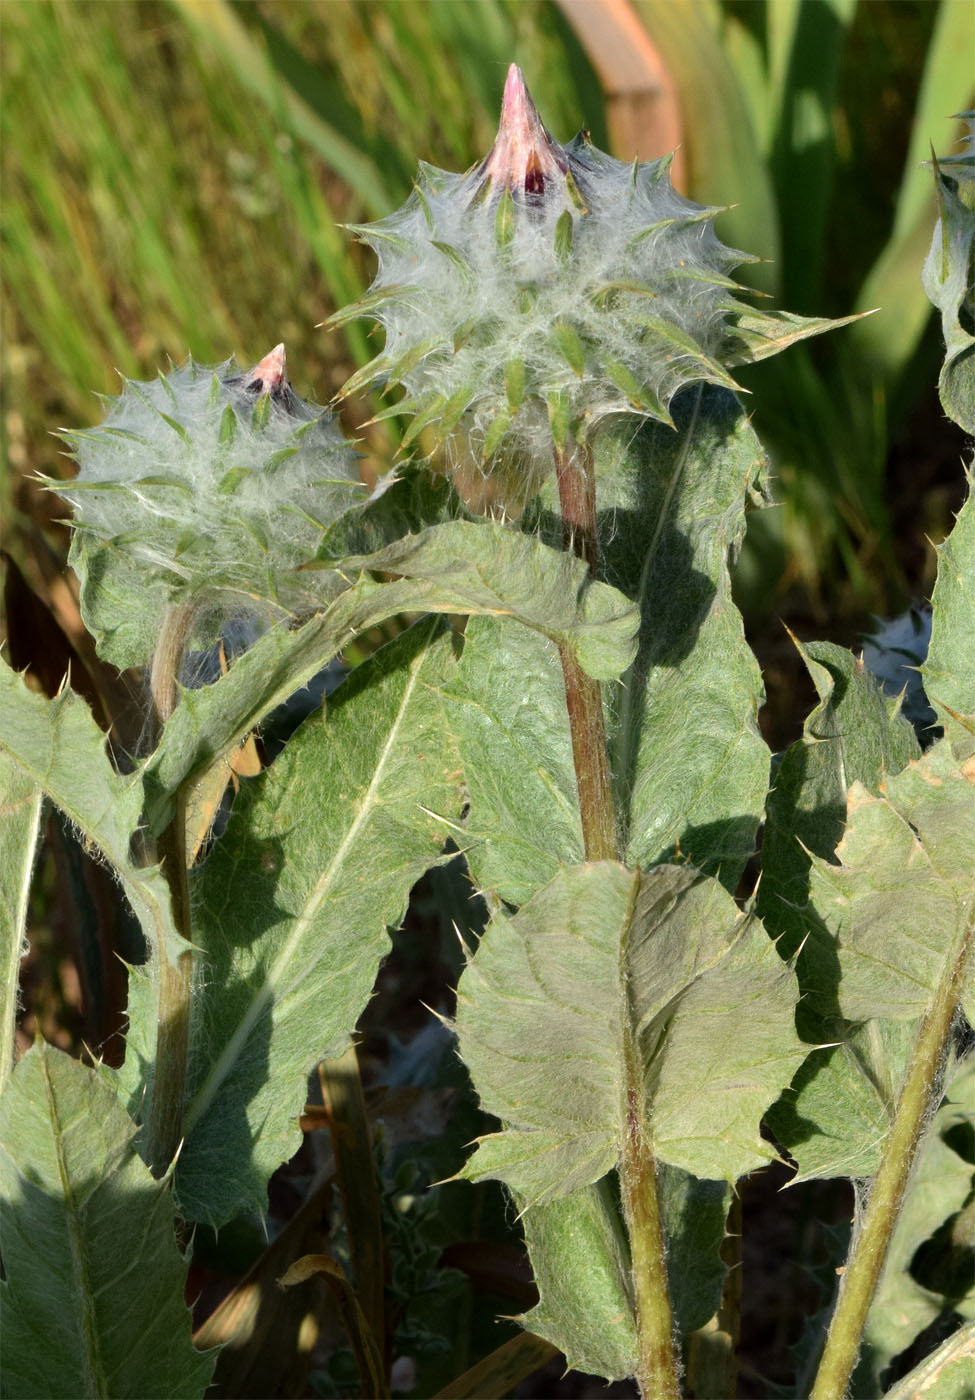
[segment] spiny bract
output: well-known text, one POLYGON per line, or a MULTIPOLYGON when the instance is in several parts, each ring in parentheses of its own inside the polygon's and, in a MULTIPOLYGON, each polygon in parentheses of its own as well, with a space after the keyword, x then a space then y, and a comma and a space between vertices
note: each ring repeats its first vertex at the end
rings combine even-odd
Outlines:
POLYGON ((509 468, 529 474, 531 490, 550 471, 553 453, 587 441, 598 424, 610 414, 632 413, 670 423, 669 403, 683 386, 702 381, 735 387, 727 367, 764 356, 828 324, 774 313, 758 314, 734 298, 733 267, 751 259, 722 245, 712 226, 719 209, 701 207, 676 194, 668 176, 669 158, 627 165, 594 148, 585 132, 563 147, 546 132, 515 64, 507 78, 498 137, 486 160, 462 176, 423 165, 408 203, 380 222, 354 228, 379 256, 378 273, 366 297, 332 317, 332 326, 366 314, 381 322, 387 338, 383 352, 348 381, 345 394, 373 384, 402 384, 407 395, 387 413, 413 414, 403 445, 428 428, 452 469, 474 461, 486 472, 509 468))
MULTIPOLYGON (((330 524, 366 499, 355 451, 342 437, 332 415, 298 397, 286 379, 284 348, 280 345, 248 372, 231 360, 212 368, 192 361, 151 382, 126 381, 121 396, 109 401, 105 420, 93 429, 64 433, 81 468, 73 480, 46 483, 75 507, 71 562, 85 581, 96 573, 103 588, 109 570, 118 594, 131 578, 133 609, 151 595, 156 613, 170 603, 193 600, 225 610, 291 615, 321 606, 329 591, 328 575, 297 571, 312 556, 330 524)), ((126 665, 144 659, 126 654, 126 665)))

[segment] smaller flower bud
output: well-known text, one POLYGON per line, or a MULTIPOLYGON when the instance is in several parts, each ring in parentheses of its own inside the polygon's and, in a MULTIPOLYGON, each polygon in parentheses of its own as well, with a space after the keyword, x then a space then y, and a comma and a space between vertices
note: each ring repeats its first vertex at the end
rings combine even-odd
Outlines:
POLYGON ((299 566, 313 557, 325 529, 365 499, 356 452, 342 437, 333 415, 299 397, 287 380, 284 346, 279 345, 251 369, 241 371, 232 360, 212 369, 192 361, 149 382, 126 381, 121 395, 109 401, 103 423, 92 429, 65 433, 80 468, 73 480, 46 483, 73 504, 75 533, 69 561, 83 579, 82 608, 99 612, 89 619, 116 665, 144 665, 152 649, 152 623, 172 603, 193 601, 212 620, 211 633, 231 611, 270 619, 307 612, 322 604, 338 581, 328 574, 299 572, 299 566), (105 627, 106 596, 114 594, 115 628, 105 627), (130 627, 125 619, 126 601, 136 621, 130 627))

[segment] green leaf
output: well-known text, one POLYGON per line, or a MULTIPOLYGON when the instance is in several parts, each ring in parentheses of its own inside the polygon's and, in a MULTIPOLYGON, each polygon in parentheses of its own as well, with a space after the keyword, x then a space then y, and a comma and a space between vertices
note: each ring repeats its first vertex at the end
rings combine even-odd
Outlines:
POLYGON ((171 589, 160 579, 148 584, 140 564, 120 549, 107 546, 98 538, 76 529, 72 538, 69 561, 81 583, 81 612, 86 628, 98 641, 98 652, 102 658, 120 669, 145 663, 151 655, 161 619, 169 603, 171 589))
POLYGON ((572 555, 555 550, 501 524, 457 521, 439 525, 397 541, 374 554, 350 557, 344 567, 396 573, 430 586, 428 608, 456 613, 483 613, 510 617, 556 641, 570 643, 583 669, 598 679, 616 679, 632 659, 638 615, 633 605, 614 588, 590 580, 586 564, 572 555))
POLYGON ((885 1137, 889 1130, 917 1034, 917 1022, 872 1018, 864 1023, 825 1031, 841 1042, 814 1049, 779 1102, 765 1116, 767 1125, 797 1163, 798 1171, 791 1184, 810 1179, 835 1177, 868 1178, 877 1170, 885 1137))
POLYGON ((410 466, 398 471, 394 480, 381 483, 359 510, 349 510, 325 530, 318 552, 329 568, 333 560, 339 567, 348 556, 371 554, 397 541, 407 534, 416 533, 432 525, 456 518, 464 511, 449 481, 423 467, 410 466))
POLYGON ((583 562, 504 527, 454 522, 422 532, 376 553, 350 561, 353 566, 396 571, 410 576, 388 584, 363 578, 339 595, 329 608, 292 633, 276 628, 255 643, 215 685, 184 693, 145 769, 146 817, 151 830, 158 834, 170 820, 174 794, 183 783, 192 782, 241 741, 271 710, 303 685, 361 630, 403 612, 487 613, 515 617, 526 625, 573 646, 584 669, 599 675, 619 675, 631 655, 636 613, 627 600, 609 586, 590 582, 583 562))
POLYGON ((769 163, 776 188, 783 248, 787 253, 783 273, 782 299, 788 304, 815 305, 821 294, 827 222, 829 216, 835 148, 832 115, 838 104, 838 83, 850 26, 856 9, 856 0, 828 0, 816 6, 790 5, 776 7, 780 13, 765 20, 771 30, 770 48, 778 38, 780 62, 771 57, 776 113, 769 163))
POLYGON ((612 1382, 634 1375, 639 1354, 631 1291, 629 1247, 608 1179, 564 1197, 534 1206, 521 1218, 540 1302, 520 1320, 524 1326, 555 1344, 565 1355, 567 1366, 597 1374, 612 1382))
POLYGON ((387 928, 400 922, 412 884, 437 860, 451 816, 460 809, 460 768, 446 732, 437 693, 453 661, 449 629, 428 618, 354 670, 329 700, 328 713, 309 717, 270 769, 240 790, 225 834, 193 880, 194 934, 203 981, 212 989, 205 1008, 198 1006, 192 1029, 184 1123, 185 1141, 176 1169, 176 1192, 184 1215, 218 1225, 242 1209, 265 1210, 267 1178, 300 1144, 299 1116, 305 1102, 307 1074, 318 1061, 342 1053, 372 988, 379 962, 388 949, 387 928))
POLYGON ((477 885, 518 906, 555 875, 560 865, 582 861, 584 852, 563 674, 556 647, 545 638, 504 618, 472 618, 465 631, 463 654, 444 691, 445 714, 461 754, 471 806, 458 842, 464 849, 477 885))
POLYGON ((740 312, 738 303, 734 303, 735 319, 727 334, 739 345, 721 356, 723 363, 733 367, 757 362, 777 354, 798 342, 854 323, 872 314, 870 310, 835 319, 802 316, 784 311, 768 311, 740 312))
MULTIPOLYGON (((820 699, 806 720, 802 735, 781 758, 768 799, 762 849, 762 876, 756 899, 757 909, 783 956, 795 955, 818 917, 808 905, 811 857, 831 859, 844 831, 848 785, 856 781, 873 788, 919 753, 913 730, 895 703, 885 699, 874 678, 851 652, 830 643, 795 643, 820 699)), ((800 1005, 799 1026, 808 1042, 839 1042, 813 1052, 782 1101, 766 1115, 770 1127, 799 1163, 799 1178, 842 1175, 867 1176, 874 1172, 913 1043, 913 1024, 871 1020, 861 1027, 823 1020, 817 990, 832 989, 835 978, 819 966, 817 940, 812 939, 797 960, 800 984, 808 995, 800 1005)))
POLYGON ((39 832, 43 793, 39 785, 4 753, 0 752, 0 1094, 13 1068, 20 965, 26 951, 25 934, 28 899, 39 832))
MULTIPOLYGON (((960 172, 957 179, 949 177, 934 161, 939 216, 922 276, 925 293, 941 313, 946 356, 939 380, 941 399, 947 413, 969 433, 975 433, 975 335, 972 328, 975 311, 975 190, 975 175, 970 171, 960 172)), ((975 151, 975 117, 971 117, 968 141, 969 154, 975 151)))
POLYGON ((658 1198, 667 1249, 668 1287, 675 1326, 682 1337, 702 1327, 718 1311, 727 1267, 720 1256, 733 1189, 727 1181, 704 1180, 664 1163, 659 1165, 657 1180, 658 1198))
POLYGON ((854 781, 872 789, 920 753, 911 726, 884 696, 870 672, 850 651, 831 643, 795 643, 820 699, 805 721, 802 735, 781 758, 768 799, 762 850, 762 877, 757 896, 757 909, 771 934, 783 939, 780 952, 791 957, 806 937, 812 915, 808 908, 809 874, 812 856, 830 860, 844 832, 848 788, 854 781))
POLYGON ((652 424, 635 433, 629 423, 597 445, 597 499, 601 553, 608 580, 639 603, 642 619, 638 655, 622 685, 607 693, 609 738, 619 822, 625 834, 626 863, 645 866, 679 856, 720 877, 732 889, 753 849, 768 782, 769 754, 756 725, 763 697, 759 668, 745 640, 741 619, 732 601, 729 568, 743 537, 746 491, 763 478, 764 454, 737 400, 728 391, 704 386, 687 391, 673 402, 676 431, 652 424))
POLYGON ((970 740, 975 731, 975 479, 969 474, 968 496, 948 537, 939 548, 938 575, 932 598, 932 618, 931 637, 923 672, 926 691, 944 726, 946 735, 955 742, 970 740))
POLYGON ((141 867, 134 864, 129 847, 140 823, 143 801, 142 770, 124 776, 115 771, 106 752, 106 741, 84 700, 68 689, 52 701, 27 690, 23 680, 0 658, 0 752, 6 752, 16 769, 37 784, 89 843, 112 865, 151 946, 163 950, 172 962, 187 945, 173 926, 170 891, 158 867, 141 867))
POLYGON ((885 1400, 969 1400, 971 1393, 971 1377, 975 1363, 975 1323, 969 1323, 958 1330, 905 1377, 885 1393, 885 1400))
MULTIPOLYGON (((818 920, 810 937, 819 944, 819 962, 825 973, 832 973, 833 993, 840 1014, 853 1021, 873 1017, 915 1018, 923 1014, 947 964, 953 964, 975 934, 975 759, 959 765, 945 740, 887 780, 876 795, 854 782, 848 794, 846 832, 836 852, 838 866, 816 858, 811 869, 810 899, 818 920)), ((970 959, 969 974, 962 984, 963 1005, 970 1018, 975 1011, 975 959, 970 959)), ((825 1001, 830 991, 826 985, 819 994, 825 1001)))
POLYGON ((496 912, 462 977, 458 993, 457 1029, 460 1049, 487 1110, 502 1119, 503 1131, 483 1138, 461 1174, 473 1179, 499 1175, 530 1208, 594 1182, 616 1166, 623 1137, 629 1130, 623 1090, 628 1044, 634 1043, 656 1157, 703 1178, 729 1181, 768 1161, 771 1153, 758 1134, 760 1115, 790 1079, 805 1053, 794 1033, 795 982, 756 919, 740 911, 722 886, 687 867, 661 866, 642 876, 613 863, 567 867, 513 916, 496 912))
POLYGON ((585 370, 585 351, 578 333, 570 323, 564 320, 559 320, 552 328, 553 337, 560 352, 572 371, 581 378, 585 370))
POLYGON ((953 1312, 970 1322, 975 1318, 975 1282, 971 1265, 972 1209, 975 1175, 969 1146, 975 1113, 975 1061, 969 1060, 959 1067, 945 1089, 945 1100, 927 1132, 893 1236, 880 1282, 867 1320, 860 1362, 853 1377, 852 1394, 867 1399, 881 1392, 880 1377, 893 1358, 908 1349, 915 1337, 938 1318, 953 1312))
POLYGON ((635 6, 679 92, 682 111, 693 113, 694 151, 691 197, 719 205, 736 206, 724 218, 724 239, 735 247, 755 249, 772 262, 762 268, 761 284, 769 291, 781 261, 779 220, 773 186, 756 134, 748 103, 749 96, 733 67, 723 41, 723 12, 716 3, 674 7, 668 0, 636 0, 635 6))
POLYGON ((202 1398, 212 1376, 215 1353, 199 1354, 192 1346, 189 1311, 184 1300, 187 1264, 174 1239, 174 1206, 168 1183, 155 1181, 134 1150, 135 1127, 99 1073, 39 1041, 19 1063, 0 1101, 0 1190, 5 1282, 0 1286, 5 1393, 22 1397, 157 1397, 202 1398))

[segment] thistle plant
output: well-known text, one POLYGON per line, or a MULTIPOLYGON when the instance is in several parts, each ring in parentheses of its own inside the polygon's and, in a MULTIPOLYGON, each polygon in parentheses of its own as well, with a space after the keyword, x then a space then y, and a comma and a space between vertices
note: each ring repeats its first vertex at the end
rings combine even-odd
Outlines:
MULTIPOLYGON (((116 874, 151 951, 130 973, 126 1062, 88 1067, 40 1044, 18 1062, 0 1100, 0 1187, 4 1194, 4 1338, 22 1394, 203 1394, 224 1341, 250 1281, 191 1340, 182 1295, 187 1228, 266 1212, 268 1177, 299 1147, 308 1073, 319 1064, 345 1221, 334 1255, 285 1260, 280 1236, 264 1260, 287 1287, 320 1273, 336 1295, 364 1395, 386 1394, 422 1349, 384 1298, 383 1156, 374 1159, 352 1037, 414 882, 459 850, 489 917, 464 954, 447 1029, 471 1077, 482 1115, 475 1150, 446 1124, 442 1178, 503 1182, 522 1227, 539 1297, 515 1338, 452 1386, 457 1394, 509 1389, 551 1349, 607 1380, 633 1376, 647 1400, 734 1394, 736 1314, 728 1273, 739 1184, 787 1152, 802 1178, 856 1176, 863 1206, 817 1380, 796 1385, 819 1400, 873 1394, 900 1350, 870 1299, 902 1315, 917 1247, 965 1210, 970 1174, 955 1170, 934 1193, 937 1220, 911 1203, 910 1170, 927 1189, 951 1147, 973 1074, 954 1049, 972 998, 975 808, 971 498, 943 551, 923 677, 945 736, 927 745, 854 656, 826 643, 799 648, 820 700, 774 773, 757 721, 763 686, 730 591, 748 504, 765 499, 765 461, 731 372, 829 324, 751 307, 712 225, 720 211, 690 204, 671 188, 667 159, 625 167, 581 137, 562 147, 546 131, 513 65, 492 152, 464 176, 423 167, 405 208, 358 232, 380 259, 370 293, 331 321, 373 316, 386 332, 384 349, 344 387, 403 390, 384 412, 405 420, 400 458, 370 496, 333 418, 293 393, 280 346, 253 368, 184 366, 149 384, 127 384, 99 429, 72 437, 81 471, 56 489, 72 503, 84 617, 104 658, 150 669, 152 751, 119 773, 84 702, 68 688, 49 701, 0 669, 0 757, 13 799, 0 813, 14 891, 28 888, 42 795, 57 805, 116 874), (227 786, 233 751, 375 623, 420 616, 351 669, 323 707, 314 701, 280 755, 236 794, 226 826, 190 841, 188 815, 227 786), (207 685, 188 685, 183 653, 213 644, 243 616, 250 644, 207 685), (119 1199, 131 1214, 132 1266, 145 1281, 134 1302, 105 1260, 119 1199), (36 1356, 37 1316, 59 1315, 58 1354, 36 1356), (137 1339, 161 1315, 173 1340, 162 1355, 137 1339), (761 883, 742 880, 764 823, 761 883), (47 1271, 25 1241, 42 1238, 47 1271)), ((925 273, 949 328, 951 404, 970 402, 970 224, 940 174, 944 228, 925 273)), ((4 897, 4 1046, 13 1027, 24 899, 4 897)), ((965 1360, 965 1327, 937 1353, 942 1370, 965 1360)), ((951 1294, 961 1323, 975 1305, 951 1294)))

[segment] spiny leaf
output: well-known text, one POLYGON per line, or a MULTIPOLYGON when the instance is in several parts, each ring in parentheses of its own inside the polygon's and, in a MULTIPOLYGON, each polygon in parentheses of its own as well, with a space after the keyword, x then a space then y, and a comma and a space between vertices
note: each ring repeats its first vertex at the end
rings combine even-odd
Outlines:
POLYGON ((140 822, 143 802, 142 769, 125 776, 114 771, 106 751, 105 740, 84 700, 67 688, 53 701, 27 690, 23 680, 0 657, 0 747, 19 771, 31 778, 116 871, 133 910, 152 945, 164 949, 171 962, 187 945, 173 927, 170 890, 158 867, 140 867, 133 863, 130 846, 140 822))
POLYGON ((478 888, 492 891, 517 907, 553 878, 561 864, 582 861, 584 848, 563 675, 555 648, 545 637, 504 618, 472 618, 465 631, 464 652, 444 694, 445 711, 463 761, 471 806, 458 842, 463 847, 478 888))
MULTIPOLYGON (((965 1211, 970 1213, 975 1174, 972 1163, 958 1147, 975 1119, 975 1062, 970 1059, 959 1066, 945 1085, 945 1100, 926 1133, 895 1230, 864 1333, 861 1359, 854 1377, 854 1393, 869 1394, 880 1391, 880 1377, 897 1355, 901 1354, 922 1331, 949 1311, 970 1322, 975 1320, 975 1280, 971 1266, 971 1227, 965 1224, 965 1211), (930 1270, 924 1270, 923 1254, 939 1259, 938 1275, 943 1291, 931 1286, 930 1270)), ((964 1371, 956 1376, 962 1388, 954 1392, 955 1400, 961 1400, 966 1386, 964 1371)))
POLYGON ((610 586, 589 580, 585 562, 499 524, 456 521, 438 525, 392 544, 377 553, 345 559, 345 567, 385 571, 444 585, 437 610, 485 613, 510 616, 556 640, 570 642, 584 670, 602 680, 617 677, 631 658, 637 615, 630 602, 610 586))
POLYGON ((742 309, 737 302, 728 308, 736 312, 734 324, 729 326, 727 333, 731 348, 721 358, 730 367, 757 362, 779 352, 797 342, 856 322, 874 313, 870 311, 835 319, 805 317, 783 311, 768 311, 754 312, 742 309))
POLYGON ((614 360, 606 360, 603 367, 609 377, 626 396, 633 407, 671 425, 672 419, 667 407, 657 398, 650 384, 641 384, 629 368, 620 361, 614 360))
POLYGON ((264 1210, 267 1177, 298 1147, 307 1073, 318 1060, 341 1054, 372 987, 379 962, 388 949, 387 926, 395 927, 403 915, 411 886, 439 856, 447 819, 460 805, 460 770, 440 713, 437 690, 453 663, 449 633, 440 622, 425 620, 358 667, 329 699, 328 714, 311 716, 273 766, 239 793, 228 829, 194 880, 195 934, 205 975, 223 990, 194 1025, 184 1126, 186 1138, 176 1171, 176 1190, 184 1214, 217 1225, 240 1209, 264 1210))
POLYGON ((136 1129, 101 1074, 40 1041, 22 1058, 0 1102, 0 1192, 5 1280, 0 1289, 6 1393, 26 1397, 79 1396, 119 1397, 139 1396, 196 1400, 204 1395, 213 1373, 215 1353, 201 1354, 193 1347, 185 1293, 187 1264, 174 1241, 174 1205, 167 1183, 155 1181, 133 1148, 136 1129))
POLYGON ((795 980, 756 920, 741 913, 722 886, 686 867, 660 866, 642 876, 614 863, 566 867, 514 916, 496 913, 460 981, 456 1022, 462 1056, 471 1070, 485 1109, 502 1119, 502 1131, 479 1140, 478 1150, 463 1168, 466 1177, 501 1176, 530 1208, 596 1181, 615 1166, 629 1124, 623 1088, 631 1053, 637 1056, 644 1100, 637 1111, 651 1123, 656 1157, 701 1177, 731 1181, 770 1158, 757 1130, 762 1112, 788 1082, 806 1052, 794 1033, 795 980))
POLYGON ((602 434, 596 445, 597 509, 608 527, 599 543, 607 578, 640 605, 642 622, 637 660, 621 686, 608 692, 608 726, 618 812, 628 864, 648 866, 663 860, 685 859, 719 877, 733 889, 753 848, 768 785, 769 754, 758 730, 757 713, 763 697, 760 674, 731 595, 729 560, 734 558, 744 533, 746 495, 752 483, 762 485, 763 452, 738 401, 723 389, 702 386, 677 396, 674 402, 675 431, 662 424, 647 424, 635 435, 630 424, 602 434))
POLYGON ((375 553, 345 561, 348 567, 398 572, 405 576, 392 583, 377 583, 365 577, 344 590, 328 608, 293 633, 276 629, 262 637, 212 686, 185 692, 145 770, 146 819, 156 834, 170 821, 174 792, 231 750, 278 704, 303 685, 361 630, 402 612, 488 613, 514 617, 525 625, 572 645, 583 668, 598 676, 617 676, 631 657, 637 616, 626 598, 604 584, 590 583, 584 563, 500 525, 453 522, 417 534, 375 553))
MULTIPOLYGON (((810 898, 818 919, 812 935, 821 943, 821 961, 834 960, 836 1001, 841 1014, 852 1021, 877 1016, 912 1018, 923 1014, 945 968, 975 936, 975 757, 961 764, 953 756, 948 740, 942 740, 895 776, 886 779, 878 795, 854 782, 847 799, 847 829, 836 853, 839 866, 815 859, 811 873, 810 898)), ((963 1005, 970 1018, 975 1011, 975 958, 969 958, 969 971, 962 984, 963 1005)))
POLYGON ((975 335, 971 326, 975 309, 975 210, 972 192, 975 188, 975 174, 972 167, 972 153, 975 149, 975 117, 967 113, 970 128, 966 156, 955 159, 951 176, 941 171, 949 162, 933 159, 939 215, 922 278, 926 295, 941 312, 946 354, 939 381, 940 392, 945 411, 969 433, 975 433, 975 335))
POLYGON ((936 709, 948 735, 954 742, 967 742, 975 731, 975 486, 969 473, 967 498, 948 537, 939 548, 937 581, 932 597, 931 637, 923 672, 927 696, 936 709))

